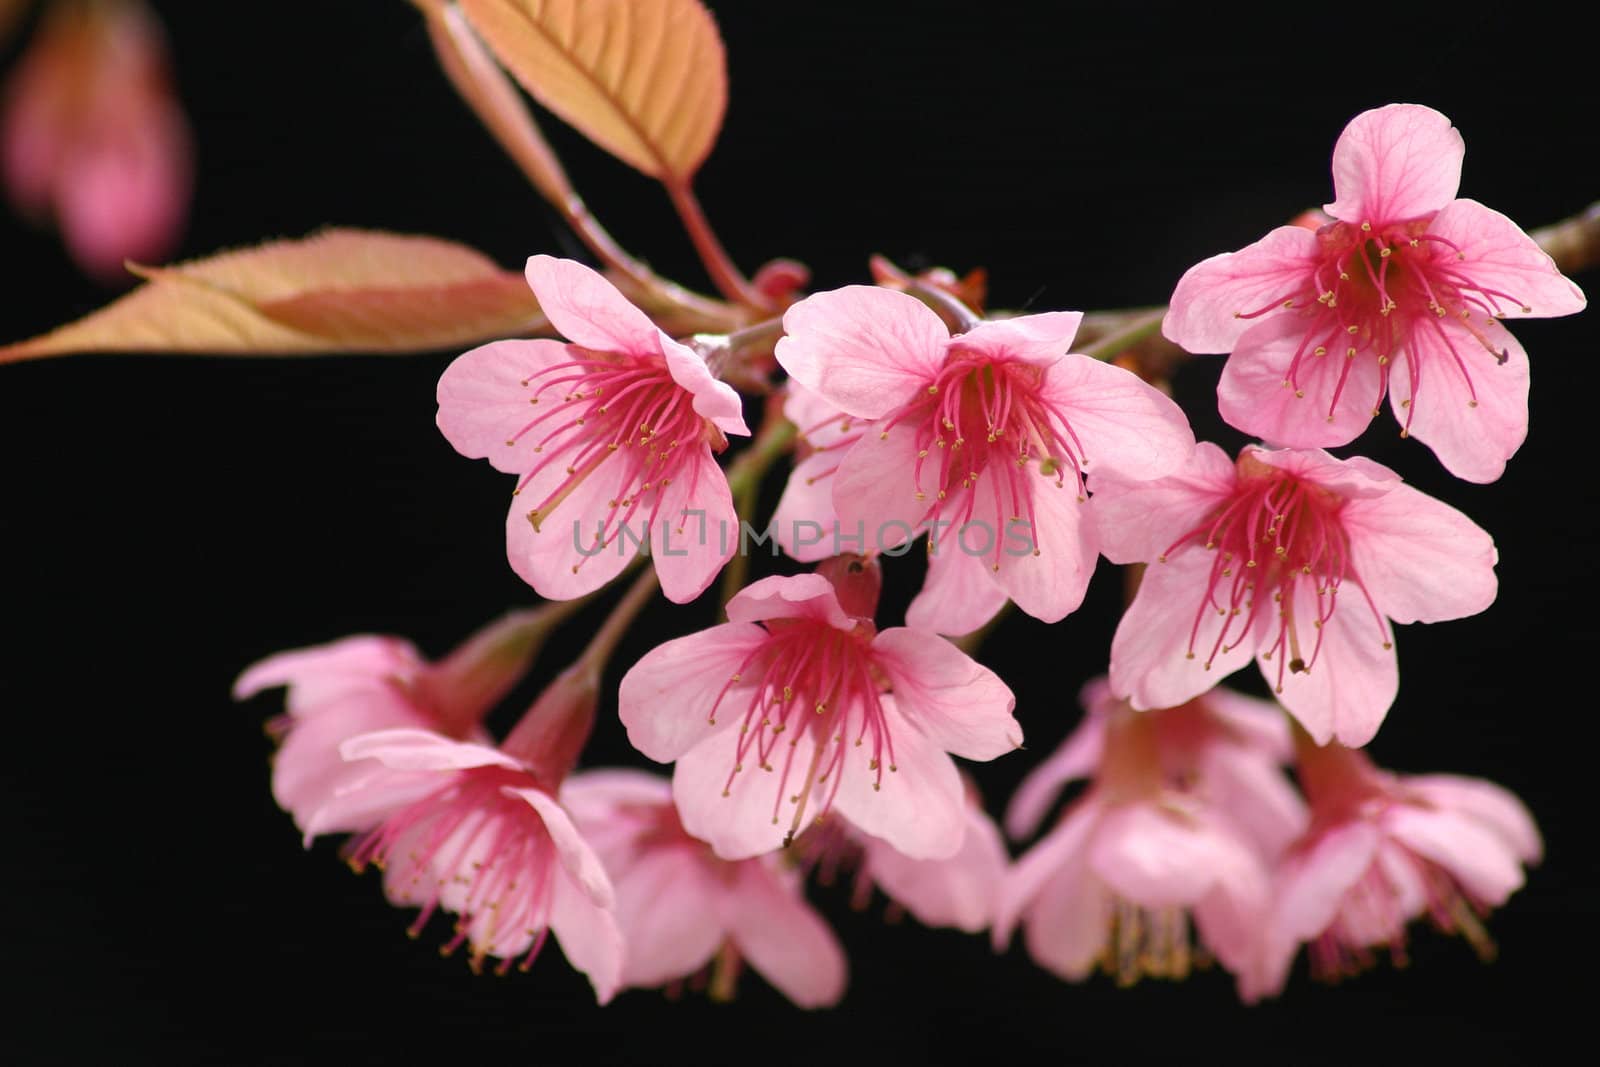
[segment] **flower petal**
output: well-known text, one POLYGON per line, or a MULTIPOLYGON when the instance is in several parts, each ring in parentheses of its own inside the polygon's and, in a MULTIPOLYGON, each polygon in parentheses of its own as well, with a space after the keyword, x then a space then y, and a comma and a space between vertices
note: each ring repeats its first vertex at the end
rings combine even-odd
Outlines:
POLYGON ((1490 828, 1464 815, 1448 810, 1428 810, 1408 805, 1395 805, 1384 814, 1384 829, 1411 850, 1447 869, 1472 898, 1494 907, 1500 907, 1525 882, 1522 869, 1509 844, 1490 828))
POLYGON ((1412 436, 1428 445, 1451 475, 1480 484, 1496 481, 1527 436, 1530 371, 1527 353, 1502 323, 1477 323, 1477 328, 1506 361, 1499 364, 1460 320, 1448 317, 1418 324, 1405 351, 1390 374, 1390 402, 1395 415, 1412 436), (1413 375, 1421 375, 1414 388, 1413 375))
POLYGON ((1336 200, 1324 207, 1331 216, 1349 223, 1369 222, 1378 225, 1419 217, 1439 210, 1454 198, 1459 187, 1464 145, 1461 135, 1443 114, 1422 105, 1393 104, 1361 113, 1349 123, 1334 146, 1333 173, 1336 200))
POLYGON ((767 620, 791 618, 813 619, 847 631, 854 628, 855 622, 841 609, 833 585, 821 574, 813 573, 789 576, 771 576, 752 583, 729 600, 726 610, 730 622, 751 623, 767 620))
POLYGON ((1310 290, 1320 245, 1314 231, 1298 226, 1284 226, 1274 229, 1257 242, 1235 252, 1216 255, 1189 268, 1176 287, 1162 325, 1162 333, 1168 340, 1193 353, 1231 353, 1240 336, 1260 319, 1256 314, 1267 308, 1282 309, 1282 305, 1310 290))
POLYGON ((1409 486, 1398 485, 1382 496, 1350 501, 1341 512, 1341 521, 1349 536, 1352 567, 1380 612, 1398 623, 1433 622, 1466 617, 1485 610, 1498 594, 1495 567, 1498 555, 1491 536, 1456 509, 1409 486))
MULTIPOLYGON (((526 430, 545 410, 551 399, 559 403, 571 383, 548 385, 559 377, 539 374, 578 358, 569 345, 546 339, 497 341, 473 349, 457 357, 442 374, 437 385, 437 426, 456 451, 470 458, 487 458, 497 470, 512 473, 529 472, 540 460, 538 449, 553 428, 526 430)), ((543 447, 551 452, 560 445, 546 441, 543 447)))
POLYGON ((1086 851, 1090 836, 1105 808, 1092 792, 1068 810, 1057 825, 1032 848, 1023 855, 1007 874, 997 903, 992 933, 992 943, 998 951, 1006 946, 1017 923, 1028 917, 1036 900, 1046 900, 1058 895, 1045 892, 1059 872, 1069 868, 1077 871, 1079 877, 1086 876, 1086 851))
POLYGON ((790 307, 784 314, 785 336, 776 343, 776 359, 792 377, 853 417, 880 418, 914 397, 937 373, 950 338, 947 327, 935 312, 913 297, 884 288, 854 285, 812 295, 790 307))
POLYGON ((1382 395, 1381 375, 1374 350, 1351 349, 1342 328, 1323 333, 1315 318, 1294 313, 1275 316, 1245 331, 1225 366, 1217 387, 1220 414, 1230 425, 1273 443, 1302 448, 1340 445, 1355 439, 1370 424, 1382 395))
POLYGON ((728 917, 735 946, 756 971, 799 1007, 808 1009, 833 1005, 843 996, 847 980, 847 963, 839 942, 822 918, 804 902, 793 882, 779 877, 762 863, 742 864, 738 884, 728 896, 728 917))
POLYGON ((659 506, 650 519, 651 556, 665 596, 675 603, 690 603, 706 589, 737 550, 742 532, 725 475, 706 444, 696 444, 672 482, 659 488, 659 506))
POLYGON ((959 852, 945 860, 913 860, 886 843, 868 839, 864 868, 872 881, 925 925, 936 927, 950 926, 975 934, 989 925, 1009 860, 998 829, 979 807, 968 805, 966 827, 959 852))
POLYGON ((1213 508, 1232 491, 1237 479, 1235 464, 1215 443, 1201 442, 1180 470, 1164 478, 1147 481, 1132 480, 1108 471, 1094 471, 1088 482, 1093 494, 1089 504, 1101 551, 1114 563, 1154 562, 1178 540, 1200 523, 1213 508))
POLYGON ((1052 477, 1029 477, 1026 482, 1031 493, 1031 516, 1003 515, 992 507, 993 496, 980 492, 991 527, 1002 540, 990 566, 998 565, 993 578, 1021 611, 1046 623, 1057 622, 1080 607, 1099 557, 1097 531, 1087 512, 1087 505, 1071 480, 1058 485, 1052 477))
POLYGON ((1406 788, 1417 793, 1437 807, 1458 812, 1475 820, 1491 829, 1512 849, 1517 858, 1526 863, 1538 862, 1542 858, 1543 848, 1541 836, 1527 807, 1511 792, 1489 781, 1457 775, 1434 774, 1405 777, 1404 782, 1406 788))
POLYGON ((1432 221, 1426 232, 1448 239, 1460 249, 1460 261, 1452 265, 1472 281, 1466 290, 1497 290, 1499 294, 1488 294, 1498 317, 1555 317, 1577 313, 1587 306, 1582 290, 1563 275, 1553 260, 1512 219, 1471 199, 1457 199, 1446 205, 1432 221))
POLYGON ((832 804, 850 822, 864 832, 880 838, 912 859, 946 860, 959 850, 966 830, 966 793, 954 763, 939 743, 929 740, 906 715, 899 713, 892 697, 882 697, 890 742, 880 758, 883 766, 874 770, 869 748, 846 747, 832 804))
POLYGON ((454 741, 429 730, 410 728, 395 728, 350 737, 338 747, 344 760, 376 759, 388 768, 404 771, 453 771, 476 767, 495 766, 521 771, 523 766, 517 760, 488 745, 454 741))
POLYGON ((621 984, 625 951, 623 937, 611 912, 595 904, 591 897, 563 870, 552 879, 549 925, 569 963, 589 978, 600 1004, 605 1004, 613 997, 621 984))
POLYGON ((961 636, 977 630, 989 622, 1007 602, 1007 594, 994 580, 993 573, 984 559, 964 551, 954 535, 946 534, 928 554, 928 568, 923 587, 906 610, 906 621, 910 627, 953 637, 961 636))
POLYGON ((730 679, 767 640, 767 631, 752 623, 726 623, 661 644, 641 658, 622 678, 618 693, 619 715, 632 745, 646 756, 659 762, 676 761, 705 740, 738 720, 738 709, 749 689, 740 690, 719 709, 718 699, 730 685, 730 679))
POLYGON ((551 459, 511 500, 506 520, 507 558, 513 571, 545 599, 570 600, 599 589, 621 572, 638 552, 646 534, 637 511, 649 514, 644 500, 630 518, 611 505, 619 491, 618 478, 626 474, 626 467, 614 462, 611 470, 604 462, 552 509, 544 512, 536 529, 530 516, 565 484, 581 443, 571 443, 563 453, 546 449, 551 459), (609 544, 595 543, 603 528, 609 544))
POLYGON ((235 682, 232 693, 235 700, 245 700, 264 690, 281 686, 289 687, 286 703, 291 714, 303 715, 355 691, 384 687, 389 679, 408 681, 426 669, 426 663, 411 643, 400 638, 377 635, 355 635, 321 645, 286 651, 264 658, 246 669, 235 682))
MULTIPOLYGON (((792 832, 796 838, 815 820, 833 786, 833 779, 815 784, 796 823, 797 802, 791 799, 799 794, 816 751, 816 742, 811 729, 797 729, 785 735, 787 742, 776 746, 768 772, 755 751, 748 751, 740 758, 740 730, 722 728, 678 758, 673 778, 673 797, 685 831, 709 844, 720 859, 742 860, 781 849, 792 832)), ((738 720, 731 715, 718 721, 722 726, 738 720)))
POLYGON ((677 384, 693 395, 692 408, 725 433, 748 436, 750 432, 743 417, 741 400, 738 393, 729 385, 713 376, 702 356, 689 347, 663 336, 661 343, 669 374, 677 384))
POLYGON ((719 913, 724 903, 720 885, 695 858, 691 847, 659 847, 647 849, 616 880, 616 903, 612 911, 627 945, 622 980, 626 986, 653 987, 694 974, 711 960, 726 936, 723 921, 719 913))
POLYGON ((576 261, 536 254, 527 261, 525 274, 543 312, 557 331, 573 343, 596 351, 638 355, 661 354, 663 335, 645 314, 633 305, 602 275, 576 261))
POLYGON ((994 672, 978 663, 953 644, 924 632, 907 628, 891 628, 878 633, 870 645, 875 663, 891 681, 897 713, 914 724, 915 728, 944 750, 974 760, 990 760, 1021 747, 1022 731, 1012 714, 1016 704, 1014 694, 994 672))
POLYGON ((795 464, 768 526, 774 540, 788 556, 802 563, 815 563, 836 554, 838 521, 833 502, 834 476, 844 454, 842 450, 813 453, 795 464))
POLYGON ((843 531, 834 539, 842 546, 849 538, 860 538, 859 554, 888 551, 916 537, 932 507, 926 495, 928 485, 920 490, 914 473, 918 462, 917 430, 907 422, 883 431, 868 431, 846 455, 833 479, 833 501, 843 531))
POLYGON ((1104 716, 1092 713, 1085 716, 1076 728, 1051 756, 1031 770, 1016 789, 1009 804, 1005 818, 1007 832, 1014 839, 1020 840, 1034 833, 1067 783, 1092 776, 1099 765, 1104 748, 1105 726, 1104 716))
POLYGON ((1109 469, 1134 480, 1157 479, 1182 469, 1195 447, 1195 438, 1186 416, 1172 399, 1127 370, 1083 355, 1074 354, 1063 357, 1046 370, 1042 389, 1045 400, 1066 422, 1083 449, 1079 458, 1085 471, 1109 469))
POLYGON ((539 789, 503 787, 502 793, 522 799, 538 813, 555 846, 557 854, 566 873, 598 908, 611 908, 615 900, 613 886, 601 862, 555 797, 539 789))
POLYGON ((1003 319, 985 320, 954 339, 954 346, 984 354, 996 359, 1019 359, 1032 363, 1048 365, 1066 354, 1069 350, 1083 319, 1082 312, 1046 312, 1003 319))

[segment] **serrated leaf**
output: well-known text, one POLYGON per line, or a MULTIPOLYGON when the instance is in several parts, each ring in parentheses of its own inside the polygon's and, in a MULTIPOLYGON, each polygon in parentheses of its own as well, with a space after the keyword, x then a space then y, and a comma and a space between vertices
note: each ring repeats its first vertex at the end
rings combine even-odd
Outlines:
POLYGON ((722 41, 709 12, 696 0, 459 0, 462 11, 499 60, 538 101, 603 148, 649 176, 676 183, 686 182, 704 161, 720 129, 727 102, 726 62, 722 41))
POLYGON ((547 332, 548 327, 521 273, 505 270, 469 247, 436 238, 341 228, 294 240, 282 240, 163 268, 137 268, 147 283, 96 312, 38 337, 0 348, 0 363, 77 352, 175 352, 242 355, 293 355, 343 352, 402 353, 458 347, 489 339, 547 332))

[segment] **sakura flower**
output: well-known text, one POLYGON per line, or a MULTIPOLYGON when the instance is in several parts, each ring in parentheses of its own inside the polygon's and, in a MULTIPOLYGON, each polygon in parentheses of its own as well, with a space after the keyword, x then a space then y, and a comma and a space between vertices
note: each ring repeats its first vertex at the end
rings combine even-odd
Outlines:
POLYGON ((834 1005, 844 992, 848 972, 843 950, 822 918, 804 902, 799 872, 773 855, 731 862, 717 858, 705 843, 685 833, 673 805, 669 781, 640 771, 614 769, 582 772, 564 782, 560 800, 599 856, 615 887, 614 915, 628 947, 620 984, 628 988, 669 985, 711 969, 713 995, 726 998, 740 969, 747 964, 802 1008, 834 1005))
POLYGON ((953 927, 973 934, 989 928, 1010 861, 998 828, 984 811, 971 784, 967 780, 966 828, 959 851, 945 859, 918 859, 906 855, 884 840, 859 831, 844 818, 834 817, 818 822, 794 844, 821 884, 833 884, 844 870, 853 869, 852 899, 855 907, 865 908, 875 886, 891 900, 896 913, 902 908, 928 927, 953 927))
POLYGON ((1278 870, 1255 965, 1241 975, 1241 993, 1248 1001, 1280 992, 1300 943, 1308 943, 1313 974, 1327 979, 1350 975, 1373 963, 1373 950, 1385 946, 1396 962, 1404 962, 1407 924, 1426 915, 1442 931, 1461 934, 1485 960, 1496 950, 1481 921, 1490 909, 1501 906, 1524 882, 1522 866, 1539 862, 1542 852, 1541 836, 1523 804, 1507 790, 1484 780, 1450 775, 1405 776, 1379 770, 1360 752, 1334 744, 1321 749, 1303 743, 1298 769, 1312 807, 1312 827, 1290 850, 1278 870))
POLYGON ((369 829, 378 816, 371 809, 345 808, 333 822, 316 822, 317 812, 331 813, 330 802, 373 770, 372 765, 343 760, 339 745, 355 735, 393 728, 426 729, 456 740, 483 740, 480 719, 523 675, 556 614, 537 610, 510 613, 471 637, 442 662, 429 663, 410 642, 393 636, 359 635, 320 646, 277 653, 243 671, 234 688, 234 699, 245 700, 268 688, 287 686, 287 713, 268 727, 281 742, 273 763, 273 795, 309 839, 319 834, 369 829))
POLYGON ((185 217, 193 179, 192 140, 185 116, 171 89, 163 31, 154 14, 140 0, 111 0, 95 3, 52 3, 33 42, 6 87, 0 109, 0 163, 11 199, 24 215, 55 218, 72 258, 90 275, 112 283, 127 281, 126 260, 158 262, 176 245, 185 217))
POLYGON ((1245 447, 1234 464, 1213 444, 1198 447, 1186 468, 1172 477, 1144 484, 1097 477, 1093 507, 1104 553, 1115 563, 1150 562, 1112 643, 1110 684, 1140 709, 1176 706, 1205 691, 1254 657, 1282 702, 1320 743, 1335 737, 1347 745, 1363 745, 1375 734, 1398 690, 1398 674, 1391 624, 1455 619, 1482 612, 1497 596, 1496 551, 1489 535, 1456 510, 1403 484, 1394 472, 1361 457, 1340 461, 1321 451, 1245 447))
POLYGON ((647 544, 664 592, 677 603, 694 600, 709 584, 736 548, 738 527, 725 475, 713 455, 726 447, 726 433, 748 434, 737 393, 712 375, 701 355, 668 337, 599 274, 575 262, 540 255, 529 258, 526 274, 543 312, 569 343, 543 339, 498 341, 469 351, 448 366, 438 385, 438 426, 457 451, 520 476, 507 520, 507 551, 513 569, 547 599, 570 599, 595 590, 617 575, 640 548, 647 544))
POLYGON ((846 583, 842 598, 823 574, 764 578, 741 591, 726 605, 729 622, 661 645, 641 659, 620 682, 619 713, 634 746, 654 760, 677 763, 672 788, 685 828, 729 860, 757 855, 788 843, 823 812, 832 810, 915 859, 947 858, 961 847, 966 825, 964 789, 949 753, 986 761, 1018 747, 1023 733, 1011 714, 1015 699, 999 678, 932 633, 899 627, 877 632, 869 618, 875 595, 862 597, 846 583))
POLYGON ((1194 961, 1190 922, 1207 952, 1232 971, 1250 965, 1255 921, 1268 898, 1270 850, 1263 848, 1261 812, 1275 813, 1285 824, 1272 827, 1267 843, 1282 842, 1304 825, 1304 814, 1271 753, 1270 713, 1235 695, 1179 709, 1136 713, 1098 681, 1084 690, 1090 716, 1053 758, 1027 779, 1007 818, 1013 830, 1031 831, 1066 778, 1092 773, 1092 787, 1067 809, 1058 825, 1017 862, 1001 894, 994 927, 995 946, 1002 949, 1020 923, 1034 960, 1067 980, 1082 980, 1098 966, 1126 985, 1145 977, 1183 978, 1194 961))
POLYGON ((589 977, 602 1004, 615 993, 622 978, 623 940, 611 912, 615 894, 602 864, 556 797, 592 723, 599 676, 588 670, 570 670, 545 692, 501 747, 455 741, 428 730, 399 728, 358 735, 340 746, 346 760, 375 762, 377 768, 330 801, 330 807, 386 808, 380 822, 351 845, 350 862, 359 871, 370 863, 383 871, 385 891, 392 904, 422 909, 410 931, 415 937, 438 909, 458 916, 446 954, 465 944, 475 970, 490 956, 498 958, 497 973, 506 973, 517 958, 526 971, 552 930, 571 964, 589 977))
POLYGON ((1193 446, 1192 432, 1177 405, 1130 373, 1081 355, 1066 354, 1082 315, 1060 312, 981 322, 953 338, 939 316, 916 298, 884 288, 853 286, 811 296, 788 309, 775 355, 792 378, 853 418, 877 422, 843 458, 833 479, 833 502, 842 526, 866 541, 861 551, 888 551, 928 528, 934 556, 947 555, 960 573, 931 585, 919 607, 920 622, 941 633, 963 633, 984 622, 962 597, 966 591, 990 582, 1005 595, 987 598, 995 609, 1008 597, 1028 613, 1046 621, 1058 621, 1080 604, 1098 554, 1093 531, 1082 519, 1084 470, 1091 461, 1134 478, 1157 478, 1177 468, 1193 446))
POLYGON ((1221 413, 1234 426, 1284 446, 1333 446, 1351 441, 1367 426, 1387 393, 1403 432, 1428 443, 1448 471, 1471 482, 1494 482, 1526 436, 1529 369, 1526 352, 1500 321, 1509 317, 1558 317, 1582 310, 1586 299, 1534 242, 1508 218, 1472 200, 1456 198, 1464 149, 1460 135, 1445 116, 1424 106, 1395 104, 1360 114, 1346 128, 1333 151, 1335 201, 1325 207, 1334 220, 1313 232, 1295 225, 1280 227, 1246 249, 1213 257, 1191 268, 1178 283, 1163 329, 1168 339, 1193 352, 1232 352, 1218 388, 1221 413))

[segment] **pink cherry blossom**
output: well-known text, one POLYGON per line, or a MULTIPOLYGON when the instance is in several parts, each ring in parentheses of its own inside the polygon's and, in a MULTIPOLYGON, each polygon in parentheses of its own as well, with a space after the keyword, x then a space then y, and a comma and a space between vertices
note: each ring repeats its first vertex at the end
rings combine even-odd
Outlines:
POLYGON ((1334 737, 1348 745, 1364 745, 1376 732, 1397 692, 1398 676, 1391 624, 1457 619, 1484 611, 1497 595, 1496 552, 1490 536, 1458 511, 1401 483, 1394 472, 1361 457, 1340 461, 1319 450, 1245 448, 1233 464, 1217 446, 1205 443, 1178 475, 1145 484, 1096 477, 1093 508, 1104 553, 1115 563, 1151 563, 1113 641, 1110 676, 1113 687, 1139 709, 1174 706, 1200 694, 1254 657, 1281 701, 1320 743, 1334 737))
POLYGON ((642 545, 648 545, 664 593, 675 602, 690 602, 706 588, 736 548, 739 527, 725 476, 713 456, 727 446, 725 434, 748 434, 737 392, 714 377, 701 355, 665 335, 602 276, 576 262, 538 255, 527 260, 527 279, 551 323, 570 343, 539 339, 497 341, 466 352, 447 368, 438 385, 438 426, 457 451, 519 476, 507 522, 507 551, 513 569, 547 599, 570 599, 595 590, 618 574, 642 545))
MULTIPOLYGON (((833 506, 833 479, 846 452, 872 427, 872 421, 850 417, 792 379, 785 385, 784 416, 798 428, 797 460, 772 517, 773 538, 790 557, 810 564, 845 551, 840 545, 842 529, 833 506)), ((864 553, 868 546, 864 543, 858 547, 864 553)))
POLYGON ((621 983, 625 988, 670 985, 710 969, 713 995, 727 997, 740 968, 747 964, 802 1008, 834 1005, 844 993, 847 976, 845 954, 824 920, 804 900, 799 872, 775 854, 733 862, 717 858, 705 843, 685 833, 673 805, 670 782, 641 771, 609 769, 579 773, 564 782, 561 801, 599 856, 615 888, 614 916, 628 945, 621 983))
POLYGON ((977 613, 961 594, 982 582, 997 583, 1003 595, 988 597, 995 609, 1008 597, 1034 617, 1055 622, 1079 606, 1097 558, 1096 538, 1082 516, 1084 473, 1090 462, 1138 478, 1159 477, 1177 468, 1193 447, 1192 433, 1176 404, 1132 374, 1084 356, 1066 354, 1082 315, 1060 312, 981 322, 953 338, 938 315, 912 296, 878 287, 852 286, 811 296, 788 309, 775 355, 792 378, 853 418, 876 422, 846 454, 833 477, 833 504, 844 529, 864 538, 863 552, 887 551, 929 529, 935 554, 956 557, 947 564, 964 572, 930 585, 918 615, 941 634, 972 630, 977 613))
POLYGON ((1280 445, 1337 446, 1353 440, 1375 416, 1386 392, 1403 431, 1427 443, 1450 472, 1472 482, 1493 482, 1526 437, 1529 369, 1526 353, 1500 321, 1509 317, 1558 317, 1582 310, 1586 299, 1533 241, 1508 218, 1472 200, 1456 198, 1465 146, 1446 116, 1423 106, 1395 104, 1360 114, 1344 130, 1332 156, 1336 201, 1325 208, 1334 219, 1314 232, 1295 225, 1280 227, 1246 249, 1213 257, 1191 268, 1179 282, 1163 327, 1166 337, 1193 352, 1232 352, 1218 389, 1222 415, 1233 425, 1280 445))
MULTIPOLYGON (((869 618, 849 614, 827 577, 813 574, 763 579, 744 589, 726 606, 729 622, 661 645, 641 659, 620 682, 619 711, 632 744, 651 759, 677 763, 673 792, 685 827, 729 860, 756 855, 788 843, 821 813, 834 809, 863 831, 882 838, 912 858, 942 858, 957 852, 965 834, 965 802, 960 778, 948 752, 978 760, 989 760, 1019 747, 1023 733, 1013 717, 1014 696, 998 677, 934 634, 900 627, 877 632, 869 618)), ((845 604, 857 611, 868 610, 852 595, 845 604)))
POLYGON ((866 908, 875 886, 891 900, 896 911, 903 909, 928 927, 952 927, 974 934, 990 927, 1009 864, 1009 857, 998 828, 984 811, 974 788, 967 782, 966 829, 959 851, 943 859, 918 859, 906 855, 884 840, 861 831, 839 816, 817 822, 794 845, 821 884, 830 885, 853 868, 852 901, 857 908, 866 908))
POLYGON ((1007 820, 1013 831, 1031 832, 1067 779, 1092 776, 1091 788, 1068 807, 1059 823, 1016 863, 1001 894, 994 927, 995 947, 1003 949, 1017 925, 1023 925, 1028 952, 1037 962, 1067 980, 1081 980, 1098 966, 1125 985, 1144 977, 1184 978, 1194 961, 1190 921, 1207 951, 1232 971, 1249 966, 1255 943, 1255 922, 1268 897, 1270 859, 1305 825, 1304 809, 1276 765, 1283 738, 1281 714, 1246 698, 1223 692, 1178 709, 1136 713, 1100 680, 1084 689, 1089 717, 1050 760, 1034 771, 1018 793, 1007 820))
POLYGON ((1405 961, 1406 926, 1425 915, 1438 929, 1463 935, 1482 958, 1492 957, 1495 948, 1481 921, 1490 909, 1501 906, 1524 882, 1522 866, 1540 861, 1541 836, 1523 804, 1507 790, 1484 780, 1448 775, 1405 776, 1378 770, 1362 753, 1334 744, 1320 750, 1303 744, 1299 772, 1312 806, 1312 826, 1280 863, 1255 964, 1241 975, 1241 994, 1250 1001, 1280 992, 1300 943, 1308 943, 1313 973, 1327 979, 1353 974, 1374 962, 1373 950, 1385 947, 1397 962, 1405 961))
POLYGON ((90 275, 112 283, 129 281, 125 261, 160 262, 174 248, 183 226, 193 180, 192 139, 188 124, 171 87, 163 32, 154 14, 140 0, 113 0, 105 3, 51 5, 36 38, 7 85, 0 109, 0 160, 10 198, 25 215, 56 218, 71 257, 90 275))

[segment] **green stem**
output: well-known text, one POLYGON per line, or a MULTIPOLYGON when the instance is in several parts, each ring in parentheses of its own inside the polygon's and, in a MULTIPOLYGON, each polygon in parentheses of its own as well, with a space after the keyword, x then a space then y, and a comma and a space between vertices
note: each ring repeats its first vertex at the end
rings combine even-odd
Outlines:
MULTIPOLYGON (((797 426, 779 415, 765 424, 750 448, 740 455, 728 469, 728 478, 737 516, 743 522, 752 522, 759 499, 759 491, 765 475, 775 461, 789 449, 798 434, 797 426)), ((749 558, 743 550, 743 539, 741 535, 739 548, 724 570, 720 588, 720 598, 723 608, 742 589, 748 576, 749 558)))
POLYGON ((1127 324, 1082 349, 1080 353, 1105 362, 1159 332, 1167 308, 1163 306, 1142 313, 1127 324))

